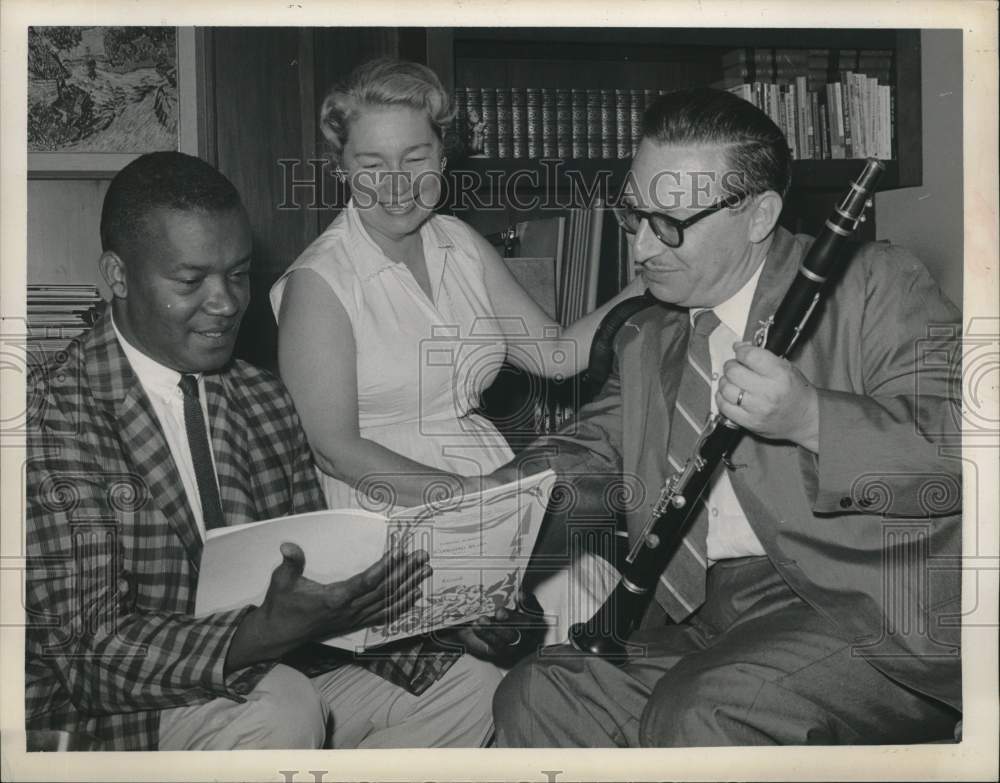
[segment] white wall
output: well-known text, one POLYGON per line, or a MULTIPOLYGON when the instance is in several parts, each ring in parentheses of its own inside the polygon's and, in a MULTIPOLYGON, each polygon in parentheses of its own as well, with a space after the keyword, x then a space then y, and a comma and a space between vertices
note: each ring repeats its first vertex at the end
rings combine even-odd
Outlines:
POLYGON ((923 184, 919 187, 884 192, 877 195, 875 211, 878 237, 906 247, 916 254, 928 267, 947 296, 961 307, 963 287, 963 244, 962 47, 961 30, 923 30, 921 36, 923 184))

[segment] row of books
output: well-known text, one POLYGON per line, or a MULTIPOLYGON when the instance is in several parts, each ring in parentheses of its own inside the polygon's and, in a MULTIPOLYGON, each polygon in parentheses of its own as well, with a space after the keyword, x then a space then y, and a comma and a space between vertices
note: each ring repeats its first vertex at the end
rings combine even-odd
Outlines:
POLYGON ((456 117, 453 130, 468 156, 504 159, 575 158, 611 159, 626 158, 633 154, 641 135, 641 119, 646 107, 663 90, 643 89, 578 89, 562 88, 474 87, 466 86, 455 88, 456 117))
POLYGON ((28 284, 27 289, 27 323, 29 348, 43 361, 48 361, 67 348, 72 340, 87 331, 96 319, 99 307, 103 300, 96 286, 88 284, 28 284))
POLYGON ((722 57, 723 80, 726 84, 764 82, 783 84, 792 83, 797 77, 806 76, 808 91, 820 91, 825 84, 842 80, 843 73, 849 72, 863 72, 877 79, 883 84, 891 83, 893 64, 893 50, 871 49, 831 49, 825 48, 793 49, 740 48, 727 51, 722 57))
POLYGON ((763 110, 785 132, 794 159, 833 159, 877 157, 883 159, 892 159, 895 140, 893 88, 870 75, 847 71, 841 80, 824 84, 820 89, 810 90, 806 76, 799 76, 787 83, 757 82, 734 85, 728 89, 763 110))

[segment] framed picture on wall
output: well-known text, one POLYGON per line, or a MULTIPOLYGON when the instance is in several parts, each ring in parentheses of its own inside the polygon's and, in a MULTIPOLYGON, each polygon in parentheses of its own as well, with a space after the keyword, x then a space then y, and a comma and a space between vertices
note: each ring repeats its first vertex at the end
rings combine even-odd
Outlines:
POLYGON ((195 28, 121 26, 87 27, 37 26, 28 28, 28 178, 111 177, 132 159, 146 152, 171 149, 197 154, 195 28))

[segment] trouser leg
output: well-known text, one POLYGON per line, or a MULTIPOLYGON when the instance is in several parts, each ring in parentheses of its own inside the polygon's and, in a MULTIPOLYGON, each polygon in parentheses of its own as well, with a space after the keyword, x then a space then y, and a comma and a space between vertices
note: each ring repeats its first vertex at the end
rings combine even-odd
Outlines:
POLYGON ((325 740, 327 711, 311 681, 295 670, 283 665, 276 665, 247 696, 245 703, 220 697, 198 705, 168 709, 160 713, 159 750, 232 750, 245 749, 322 748, 325 740))
POLYGON ((686 656, 664 673, 654 687, 640 721, 639 737, 641 745, 664 747, 781 744, 851 744, 912 743, 950 736, 959 714, 948 707, 899 685, 858 655, 833 624, 790 590, 766 561, 726 566, 714 575, 714 589, 724 589, 739 597, 752 585, 759 600, 736 616, 734 622, 712 638, 705 650, 686 656))
POLYGON ((833 634, 826 620, 806 605, 783 609, 766 618, 745 623, 719 637, 706 650, 685 657, 660 678, 650 696, 640 722, 640 745, 654 747, 784 744, 867 744, 921 742, 950 735, 958 716, 946 706, 901 687, 851 651, 851 645, 833 634))
POLYGON ((645 653, 620 668, 597 658, 573 656, 532 658, 518 666, 501 685, 494 702, 498 744, 511 747, 703 746, 765 744, 917 742, 950 735, 958 715, 952 709, 901 687, 854 653, 849 643, 836 634, 836 628, 790 590, 764 557, 721 562, 710 570, 707 600, 696 616, 684 624, 648 630, 632 638, 646 643, 645 653))
POLYGON ((332 747, 339 748, 482 747, 492 734, 493 725, 490 707, 493 693, 503 674, 496 666, 465 654, 434 684, 418 697, 359 666, 346 666, 316 677, 313 681, 332 712, 332 747))
POLYGON ((704 646, 705 637, 702 629, 685 625, 658 629, 655 653, 637 658, 628 665, 620 667, 597 657, 579 653, 567 645, 544 649, 538 654, 518 664, 501 683, 494 700, 497 745, 501 747, 638 747, 639 722, 653 688, 666 671, 685 655, 704 646))

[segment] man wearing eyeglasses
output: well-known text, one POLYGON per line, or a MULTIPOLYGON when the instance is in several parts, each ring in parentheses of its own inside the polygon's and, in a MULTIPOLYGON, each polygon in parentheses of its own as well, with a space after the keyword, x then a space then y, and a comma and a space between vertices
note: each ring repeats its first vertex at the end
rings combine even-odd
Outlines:
MULTIPOLYGON (((664 481, 683 468, 708 416, 719 412, 749 431, 695 508, 694 523, 664 570, 641 627, 630 637, 629 658, 622 666, 566 647, 544 649, 508 674, 493 700, 498 743, 503 746, 601 747, 907 743, 952 737, 961 711, 958 623, 960 584, 957 568, 935 568, 960 554, 960 462, 941 456, 939 446, 957 434, 958 315, 919 262, 904 249, 876 243, 855 248, 789 362, 751 343, 759 324, 775 312, 812 240, 777 226, 792 172, 787 142, 776 125, 751 104, 725 92, 703 88, 666 94, 648 109, 619 218, 648 289, 661 303, 639 312, 616 334, 616 367, 600 394, 564 431, 538 440, 495 478, 548 465, 574 481, 577 498, 590 498, 592 516, 608 517, 604 488, 617 474, 630 484, 632 502, 624 513, 631 544, 639 540, 664 481), (949 490, 928 503, 931 484, 949 490), (932 341, 937 361, 921 359, 932 341)), ((566 536, 559 524, 548 536, 566 536)))

